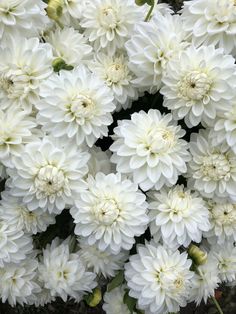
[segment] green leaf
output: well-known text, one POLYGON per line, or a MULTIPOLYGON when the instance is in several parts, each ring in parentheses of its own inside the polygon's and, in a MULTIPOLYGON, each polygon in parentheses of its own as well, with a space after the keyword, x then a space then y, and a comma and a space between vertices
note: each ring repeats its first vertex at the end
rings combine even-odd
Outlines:
POLYGON ((136 304, 137 300, 129 296, 128 291, 126 291, 126 294, 125 292, 123 300, 124 304, 126 304, 131 314, 133 314, 133 313, 136 309, 136 304))
POLYGON ((122 284, 124 280, 124 271, 120 271, 107 286, 107 292, 109 292, 115 288, 121 285, 122 285, 122 284))

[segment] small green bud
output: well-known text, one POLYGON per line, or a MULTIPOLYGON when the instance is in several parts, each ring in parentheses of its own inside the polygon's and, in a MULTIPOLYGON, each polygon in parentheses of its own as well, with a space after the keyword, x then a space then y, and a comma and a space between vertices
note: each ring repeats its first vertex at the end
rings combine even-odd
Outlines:
POLYGON ((48 3, 47 9, 46 9, 48 17, 53 20, 58 21, 62 14, 63 8, 63 0, 49 0, 48 3))
POLYGON ((146 0, 146 3, 151 6, 153 6, 155 4, 155 0, 146 0))
POLYGON ((195 245, 191 244, 188 249, 188 253, 190 258, 192 259, 194 264, 197 266, 205 264, 207 260, 207 253, 203 251, 198 247, 195 245))
POLYGON ((91 307, 95 307, 100 303, 102 299, 102 295, 101 291, 98 287, 93 290, 93 293, 90 294, 86 296, 85 297, 84 299, 89 306, 91 307))
POLYGON ((62 58, 58 57, 59 58, 54 59, 52 63, 53 68, 55 72, 58 72, 63 69, 66 70, 73 70, 74 67, 71 65, 66 64, 66 63, 62 58))
POLYGON ((145 0, 135 0, 136 5, 141 6, 142 6, 148 2, 145 0))

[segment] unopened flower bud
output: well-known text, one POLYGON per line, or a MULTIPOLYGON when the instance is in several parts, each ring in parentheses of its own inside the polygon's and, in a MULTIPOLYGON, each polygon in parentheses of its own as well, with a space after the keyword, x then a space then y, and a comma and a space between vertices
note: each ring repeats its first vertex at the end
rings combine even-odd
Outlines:
POLYGON ((151 6, 153 6, 155 4, 155 0, 146 0, 146 3, 151 6))
POLYGON ((63 0, 49 0, 48 3, 47 9, 46 9, 48 17, 52 19, 52 20, 59 21, 57 20, 61 17, 63 9, 63 0))
POLYGON ((70 65, 66 64, 66 63, 62 58, 58 57, 59 58, 54 59, 52 63, 53 68, 55 72, 58 72, 63 69, 66 70, 72 70, 74 67, 70 65))
POLYGON ((147 1, 145 0, 135 0, 136 5, 141 6, 147 3, 147 1))
POLYGON ((85 300, 87 304, 91 307, 95 307, 101 302, 102 298, 102 294, 100 289, 98 288, 96 288, 92 291, 94 292, 90 294, 86 296, 85 295, 85 300))
POLYGON ((194 264, 198 266, 201 265, 205 264, 207 260, 207 253, 203 251, 198 247, 195 245, 191 244, 188 250, 188 254, 191 259, 193 260, 194 264))

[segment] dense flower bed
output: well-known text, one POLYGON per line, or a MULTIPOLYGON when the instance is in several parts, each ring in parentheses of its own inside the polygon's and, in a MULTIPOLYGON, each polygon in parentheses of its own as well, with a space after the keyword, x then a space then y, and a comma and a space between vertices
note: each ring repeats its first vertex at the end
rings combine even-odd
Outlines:
POLYGON ((215 293, 219 286, 236 286, 236 64, 236 0, 187 0, 179 13, 174 13, 170 6, 151 0, 1 0, 0 5, 0 176, 5 185, 1 194, 0 211, 0 297, 3 303, 7 302, 13 307, 18 304, 42 307, 60 298, 64 301, 84 302, 92 308, 100 304, 106 314, 160 314, 177 313, 191 301, 198 305, 211 299, 218 311, 222 314, 215 293))

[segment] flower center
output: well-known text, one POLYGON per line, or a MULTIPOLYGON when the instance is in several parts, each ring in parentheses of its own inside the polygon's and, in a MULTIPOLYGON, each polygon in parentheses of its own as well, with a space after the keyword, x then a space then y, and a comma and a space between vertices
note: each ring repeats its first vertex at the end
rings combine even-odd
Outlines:
POLYGON ((17 75, 11 75, 11 73, 0 73, 0 91, 2 90, 6 93, 8 98, 13 99, 24 99, 28 94, 31 90, 32 84, 32 80, 29 74, 23 73, 19 70, 17 75))
POLYGON ((51 165, 47 165, 47 166, 41 168, 38 173, 36 178, 35 179, 35 186, 37 190, 38 191, 44 194, 44 196, 49 196, 55 194, 56 194, 61 191, 64 190, 65 184, 65 179, 64 172, 56 167, 51 165))
POLYGON ((149 131, 148 137, 146 143, 147 147, 151 153, 156 154, 160 154, 165 152, 169 150, 174 145, 175 141, 175 137, 174 133, 170 130, 166 129, 162 128, 164 129, 153 129, 150 133, 149 131))
POLYGON ((213 154, 209 156, 205 156, 203 159, 203 163, 201 169, 201 171, 204 177, 209 180, 218 181, 222 179, 228 181, 230 177, 230 163, 226 156, 224 154, 214 153, 213 154))
POLYGON ((11 143, 10 143, 14 138, 12 136, 12 131, 13 131, 11 127, 7 122, 4 126, 5 128, 5 130, 1 130, 0 133, 0 145, 11 145, 11 143))
POLYGON ((89 119, 93 115, 94 111, 95 105, 91 98, 85 95, 79 95, 74 99, 73 99, 68 109, 77 121, 78 123, 80 120, 89 119))
POLYGON ((236 224, 236 205, 231 204, 227 204, 221 205, 223 204, 218 204, 213 207, 211 211, 213 218, 216 223, 220 225, 226 226, 226 225, 230 226, 231 225, 235 226, 236 224))
POLYGON ((106 7, 102 9, 99 16, 100 25, 106 29, 115 29, 117 26, 118 20, 117 15, 115 11, 112 7, 106 7))
POLYGON ((170 219, 174 219, 174 221, 176 217, 180 217, 184 218, 187 214, 187 217, 189 212, 190 206, 189 201, 187 200, 179 199, 174 201, 170 209, 169 215, 170 219))
POLYGON ((174 282, 174 285, 177 290, 179 290, 183 288, 184 286, 184 281, 182 277, 178 277, 180 278, 176 278, 174 282))
POLYGON ((111 225, 116 221, 119 216, 120 212, 120 210, 116 201, 116 200, 107 198, 109 199, 104 199, 100 200, 98 204, 95 205, 94 209, 94 213, 97 220, 105 225, 111 225))
POLYGON ((0 88, 4 90, 8 95, 11 95, 14 91, 14 81, 9 77, 3 74, 0 77, 0 88))
POLYGON ((125 78, 125 74, 126 70, 124 65, 117 63, 113 63, 115 64, 110 65, 107 70, 107 82, 108 86, 112 85, 113 83, 117 83, 121 81, 121 80, 125 78))
POLYGON ((186 100, 203 100, 205 104, 209 102, 209 95, 208 95, 211 88, 212 82, 211 80, 206 73, 198 71, 194 71, 189 73, 185 76, 183 78, 178 84, 178 88, 180 96, 181 97, 186 100))

